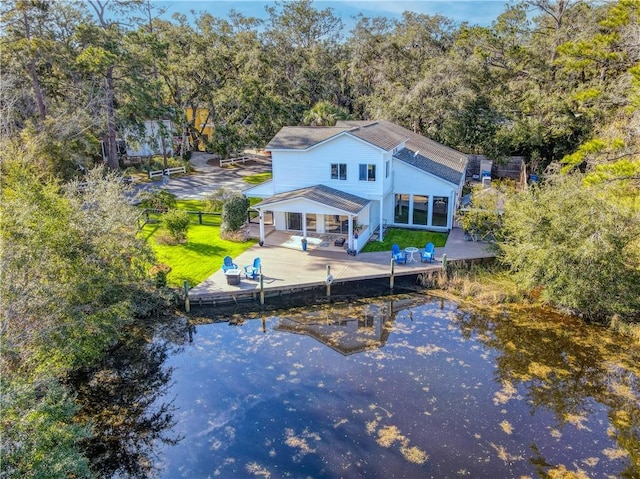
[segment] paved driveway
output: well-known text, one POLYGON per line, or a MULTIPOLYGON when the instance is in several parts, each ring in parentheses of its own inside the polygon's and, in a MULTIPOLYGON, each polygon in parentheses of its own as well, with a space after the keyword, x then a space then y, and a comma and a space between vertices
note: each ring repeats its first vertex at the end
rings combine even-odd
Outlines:
POLYGON ((191 174, 170 177, 166 185, 160 179, 156 181, 134 184, 132 188, 133 197, 141 192, 155 188, 162 188, 175 195, 180 199, 203 199, 211 192, 222 188, 234 191, 240 192, 248 188, 252 185, 244 181, 243 177, 271 171, 271 161, 267 159, 252 161, 233 167, 221 167, 209 164, 215 155, 199 152, 194 152, 190 162, 195 171, 191 174))

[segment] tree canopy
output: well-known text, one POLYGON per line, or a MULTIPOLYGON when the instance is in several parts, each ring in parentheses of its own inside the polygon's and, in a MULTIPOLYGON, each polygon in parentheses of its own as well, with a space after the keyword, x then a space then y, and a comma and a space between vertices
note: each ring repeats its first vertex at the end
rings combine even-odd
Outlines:
POLYGON ((568 168, 591 161, 595 139, 599 156, 632 155, 636 153, 640 72, 637 46, 638 0, 622 0, 598 4, 582 1, 527 1, 509 6, 489 28, 455 23, 445 17, 406 12, 398 19, 360 17, 354 29, 348 33, 334 11, 304 0, 266 6, 267 19, 250 18, 233 11, 226 20, 206 13, 176 14, 170 21, 149 1, 26 2, 13 0, 4 3, 1 12, 3 54, 0 60, 5 75, 2 88, 2 133, 33 136, 45 130, 52 139, 43 149, 43 160, 54 174, 67 178, 100 153, 99 142, 104 141, 111 168, 117 168, 115 139, 128 128, 139 127, 144 120, 172 119, 182 133, 201 138, 203 126, 187 120, 184 108, 205 109, 215 134, 208 147, 224 156, 243 146, 262 147, 283 126, 326 121, 319 105, 329 105, 342 115, 357 119, 388 119, 460 150, 496 158, 522 154, 531 169, 542 173, 546 166, 564 158, 568 168), (66 156, 65 162, 46 158, 66 156))

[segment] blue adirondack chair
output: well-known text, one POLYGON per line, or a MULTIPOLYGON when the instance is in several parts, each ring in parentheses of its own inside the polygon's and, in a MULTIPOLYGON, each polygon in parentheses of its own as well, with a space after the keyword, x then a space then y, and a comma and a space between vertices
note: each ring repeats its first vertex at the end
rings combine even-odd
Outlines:
POLYGON ((234 269, 238 269, 238 268, 237 264, 235 264, 230 256, 225 256, 224 260, 223 261, 222 269, 225 273, 227 270, 234 269))
POLYGON ((392 247, 392 257, 396 263, 401 263, 401 262, 405 264, 407 263, 407 255, 405 251, 401 250, 397 244, 393 244, 392 247))
POLYGON ((252 264, 244 266, 244 273, 246 278, 256 279, 259 276, 260 272, 261 259, 258 257, 256 258, 255 258, 252 264))
POLYGON ((427 261, 432 262, 435 257, 435 248, 433 243, 430 242, 426 244, 425 248, 421 253, 421 259, 422 263, 427 261))

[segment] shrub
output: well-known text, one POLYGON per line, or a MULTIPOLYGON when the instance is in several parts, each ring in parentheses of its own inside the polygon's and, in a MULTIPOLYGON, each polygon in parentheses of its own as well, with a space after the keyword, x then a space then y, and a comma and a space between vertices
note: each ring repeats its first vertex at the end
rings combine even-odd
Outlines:
POLYGON ((245 196, 239 195, 235 195, 227 200, 224 204, 222 212, 222 220, 221 233, 228 233, 240 230, 246 222, 247 212, 250 202, 245 196))
POLYGON ((155 279, 155 284, 157 288, 161 288, 166 287, 167 283, 167 276, 165 272, 164 271, 160 271, 156 274, 155 279))
POLYGON ((218 212, 223 210, 224 203, 238 194, 223 188, 219 189, 215 190, 206 196, 204 205, 205 211, 210 212, 218 212))
POLYGON ((164 214, 163 221, 164 227, 167 229, 171 237, 178 241, 184 241, 187 237, 187 233, 190 222, 189 214, 183 210, 173 209, 164 214))
POLYGON ((144 208, 167 210, 175 208, 177 203, 176 196, 173 194, 161 189, 154 188, 150 190, 142 192, 139 197, 141 204, 144 208))

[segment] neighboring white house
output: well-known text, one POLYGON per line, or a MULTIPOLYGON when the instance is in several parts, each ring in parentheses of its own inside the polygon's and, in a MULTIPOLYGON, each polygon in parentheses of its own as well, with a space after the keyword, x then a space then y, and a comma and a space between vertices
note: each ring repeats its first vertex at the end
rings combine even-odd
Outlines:
POLYGON ((253 207, 260 212, 260 240, 264 242, 264 211, 273 211, 275 229, 296 231, 305 236, 310 233, 333 233, 346 235, 349 248, 359 251, 378 228, 378 239, 382 240, 384 225, 446 231, 452 228, 456 209, 460 201, 468 156, 388 121, 342 121, 331 127, 283 127, 264 149, 272 153, 272 180, 244 191, 247 196, 264 199, 253 207))
POLYGON ((168 156, 173 156, 173 139, 177 134, 174 124, 169 120, 157 120, 153 121, 147 120, 138 130, 131 128, 127 129, 124 134, 124 138, 126 142, 126 152, 129 157, 134 156, 148 157, 156 155, 162 155, 165 150, 168 156))

